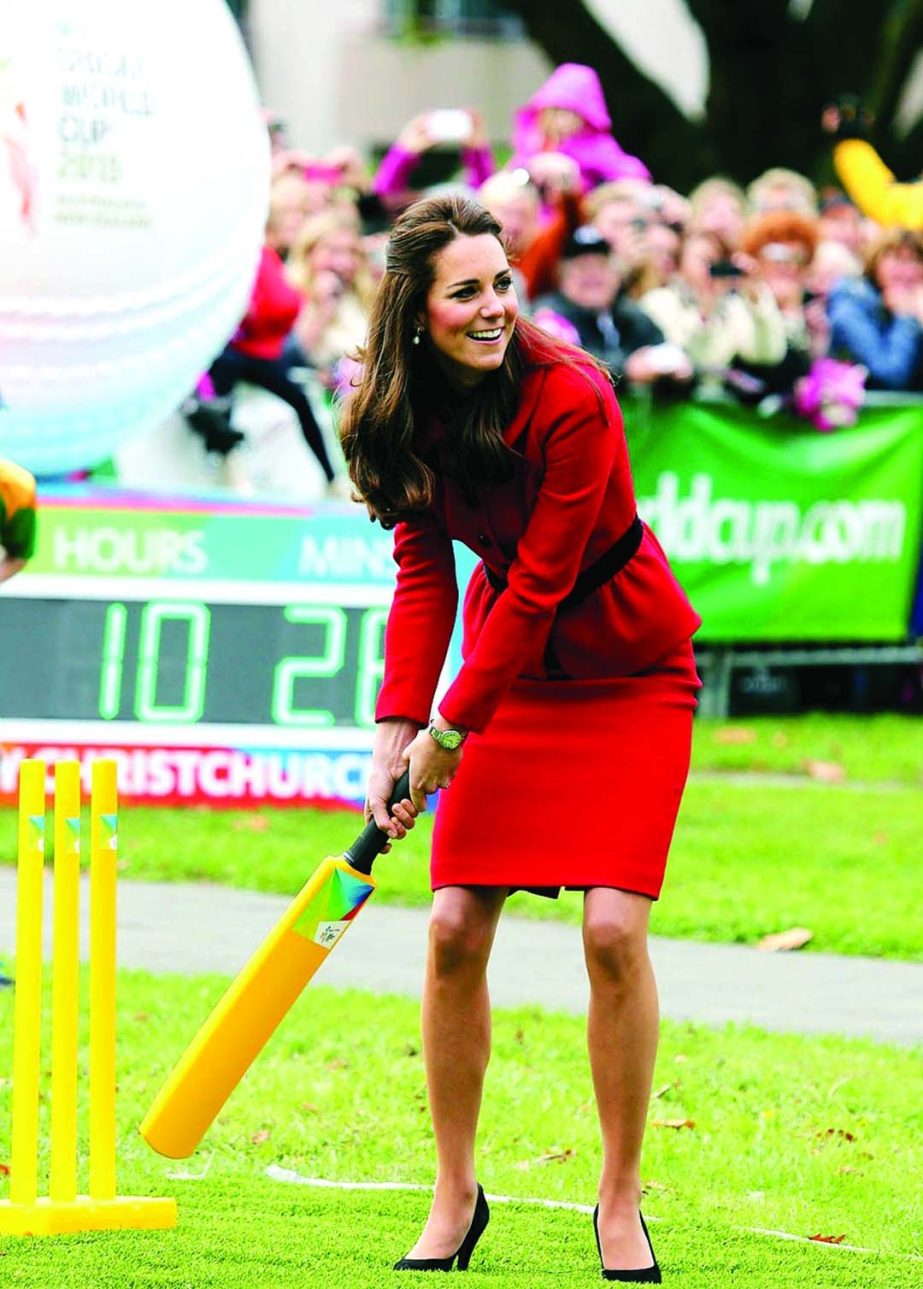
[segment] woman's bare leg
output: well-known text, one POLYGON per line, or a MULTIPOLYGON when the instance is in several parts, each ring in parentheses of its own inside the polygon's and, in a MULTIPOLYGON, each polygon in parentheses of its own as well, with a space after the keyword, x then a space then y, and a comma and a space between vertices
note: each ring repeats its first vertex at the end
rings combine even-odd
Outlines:
POLYGON ((432 1208, 419 1240, 406 1256, 414 1258, 447 1258, 455 1252, 470 1227, 476 1196, 474 1147, 485 1072, 490 1054, 491 1026, 486 970, 498 919, 507 893, 506 889, 447 887, 434 892, 422 1008, 423 1045, 431 1115, 437 1151, 437 1177, 432 1208))
POLYGON ((640 1159, 658 1039, 659 1011, 656 986, 646 944, 651 900, 628 892, 602 887, 587 891, 584 909, 584 946, 590 985, 588 1044, 603 1143, 603 1163, 599 1189, 599 1229, 605 1267, 616 1270, 651 1266, 651 1256, 638 1218, 641 1194, 640 1159))

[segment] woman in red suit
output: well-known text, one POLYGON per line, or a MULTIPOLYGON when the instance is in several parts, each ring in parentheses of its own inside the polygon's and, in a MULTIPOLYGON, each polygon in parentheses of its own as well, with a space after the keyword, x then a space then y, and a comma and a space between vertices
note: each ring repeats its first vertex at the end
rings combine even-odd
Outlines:
POLYGON ((586 354, 549 338, 521 318, 497 221, 472 201, 448 194, 412 205, 394 226, 371 323, 361 382, 346 410, 343 437, 352 479, 373 517, 395 530, 396 590, 388 622, 367 811, 395 840, 405 834, 430 793, 442 787, 431 850, 433 901, 423 1005, 424 1052, 438 1163, 434 1202, 420 1238, 396 1269, 464 1269, 489 1216, 473 1163, 476 1127, 491 1037, 486 968, 497 920, 511 888, 555 895, 562 886, 584 891, 583 939, 590 983, 589 1048, 604 1148, 595 1226, 605 1279, 660 1283, 660 1274, 640 1213, 640 1155, 658 1033, 658 1003, 646 945, 650 904, 657 897, 688 767, 697 678, 689 639, 700 622, 677 583, 655 538, 637 517, 620 411, 608 375, 586 354), (464 665, 433 708, 457 607, 452 540, 462 540, 483 558, 464 596, 464 665), (387 810, 394 783, 409 764, 411 798, 387 810))

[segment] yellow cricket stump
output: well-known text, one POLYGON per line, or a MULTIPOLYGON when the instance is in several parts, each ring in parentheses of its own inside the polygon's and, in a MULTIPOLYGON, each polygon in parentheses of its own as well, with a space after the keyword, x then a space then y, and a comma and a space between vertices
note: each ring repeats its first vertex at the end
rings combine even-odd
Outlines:
POLYGON ((119 1229, 152 1230, 173 1228, 177 1223, 176 1200, 165 1198, 140 1198, 122 1197, 109 1200, 98 1200, 88 1196, 77 1196, 73 1201, 64 1201, 41 1197, 29 1204, 15 1204, 11 1201, 0 1201, 0 1235, 19 1236, 53 1235, 119 1229))
POLYGON ((10 1198, 0 1202, 0 1235, 39 1235, 115 1229, 163 1229, 177 1225, 175 1199, 117 1197, 115 1101, 116 879, 118 816, 116 765, 112 760, 93 764, 91 796, 90 918, 89 1194, 77 1194, 78 1153, 77 1148, 78 919, 80 847, 80 769, 76 762, 60 762, 55 767, 54 831, 55 839, 52 992, 51 1155, 48 1196, 39 1196, 38 1162, 42 995, 42 946, 46 763, 27 759, 20 768, 16 970, 14 1024, 10 1198))

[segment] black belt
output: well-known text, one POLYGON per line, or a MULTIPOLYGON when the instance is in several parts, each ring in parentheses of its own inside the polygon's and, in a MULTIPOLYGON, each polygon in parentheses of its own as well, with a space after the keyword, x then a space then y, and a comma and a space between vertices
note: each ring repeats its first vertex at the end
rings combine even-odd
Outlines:
MULTIPOLYGON (((643 535, 643 525, 637 513, 628 528, 611 547, 589 566, 579 573, 571 590, 559 603, 557 613, 575 607, 604 585, 623 569, 636 553, 641 543, 643 535)), ((550 675, 564 676, 550 637, 543 660, 550 675)), ((484 572, 489 583, 495 591, 500 592, 507 588, 507 581, 484 563, 484 572)))
MULTIPOLYGON (((611 579, 628 563, 638 550, 643 536, 643 525, 637 513, 628 529, 618 538, 614 544, 589 566, 578 574, 572 589, 559 603, 558 611, 576 606, 611 579)), ((507 588, 507 581, 484 563, 485 575, 492 588, 499 593, 507 588)))

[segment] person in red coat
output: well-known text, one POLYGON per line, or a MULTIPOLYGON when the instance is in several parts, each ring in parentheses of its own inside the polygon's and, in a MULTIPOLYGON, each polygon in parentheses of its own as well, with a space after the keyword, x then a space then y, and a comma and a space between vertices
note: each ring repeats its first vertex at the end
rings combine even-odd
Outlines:
POLYGON ((209 373, 215 394, 221 398, 229 398, 236 384, 244 382, 266 389, 291 407, 295 413, 304 439, 321 469, 330 491, 336 492, 335 473, 323 437, 303 388, 292 376, 293 360, 286 350, 286 343, 303 304, 302 296, 287 280, 282 256, 289 233, 286 222, 288 211, 271 198, 266 234, 246 313, 235 334, 213 363, 209 373))
POLYGON ((385 659, 366 811, 394 840, 405 836, 430 793, 443 788, 435 820, 431 866, 433 897, 423 1007, 424 1051, 438 1164, 434 1202, 422 1235, 396 1269, 464 1268, 489 1218, 473 1155, 490 1040, 486 966, 503 901, 513 888, 555 895, 563 886, 584 891, 583 939, 590 984, 589 1047, 604 1148, 595 1230, 606 1279, 660 1282, 660 1274, 640 1213, 640 1155, 658 1034, 657 996, 647 950, 648 910, 658 894, 687 772, 697 681, 690 640, 699 623, 654 536, 637 515, 622 419, 609 375, 586 353, 549 337, 520 317, 498 222, 474 201, 448 194, 412 205, 395 224, 371 321, 361 380, 345 411, 341 431, 351 476, 372 517, 394 530, 397 584, 385 635, 385 659), (433 706, 458 604, 452 541, 460 540, 482 557, 464 596, 463 666, 433 706), (394 783, 409 766, 410 797, 387 808, 394 783))

